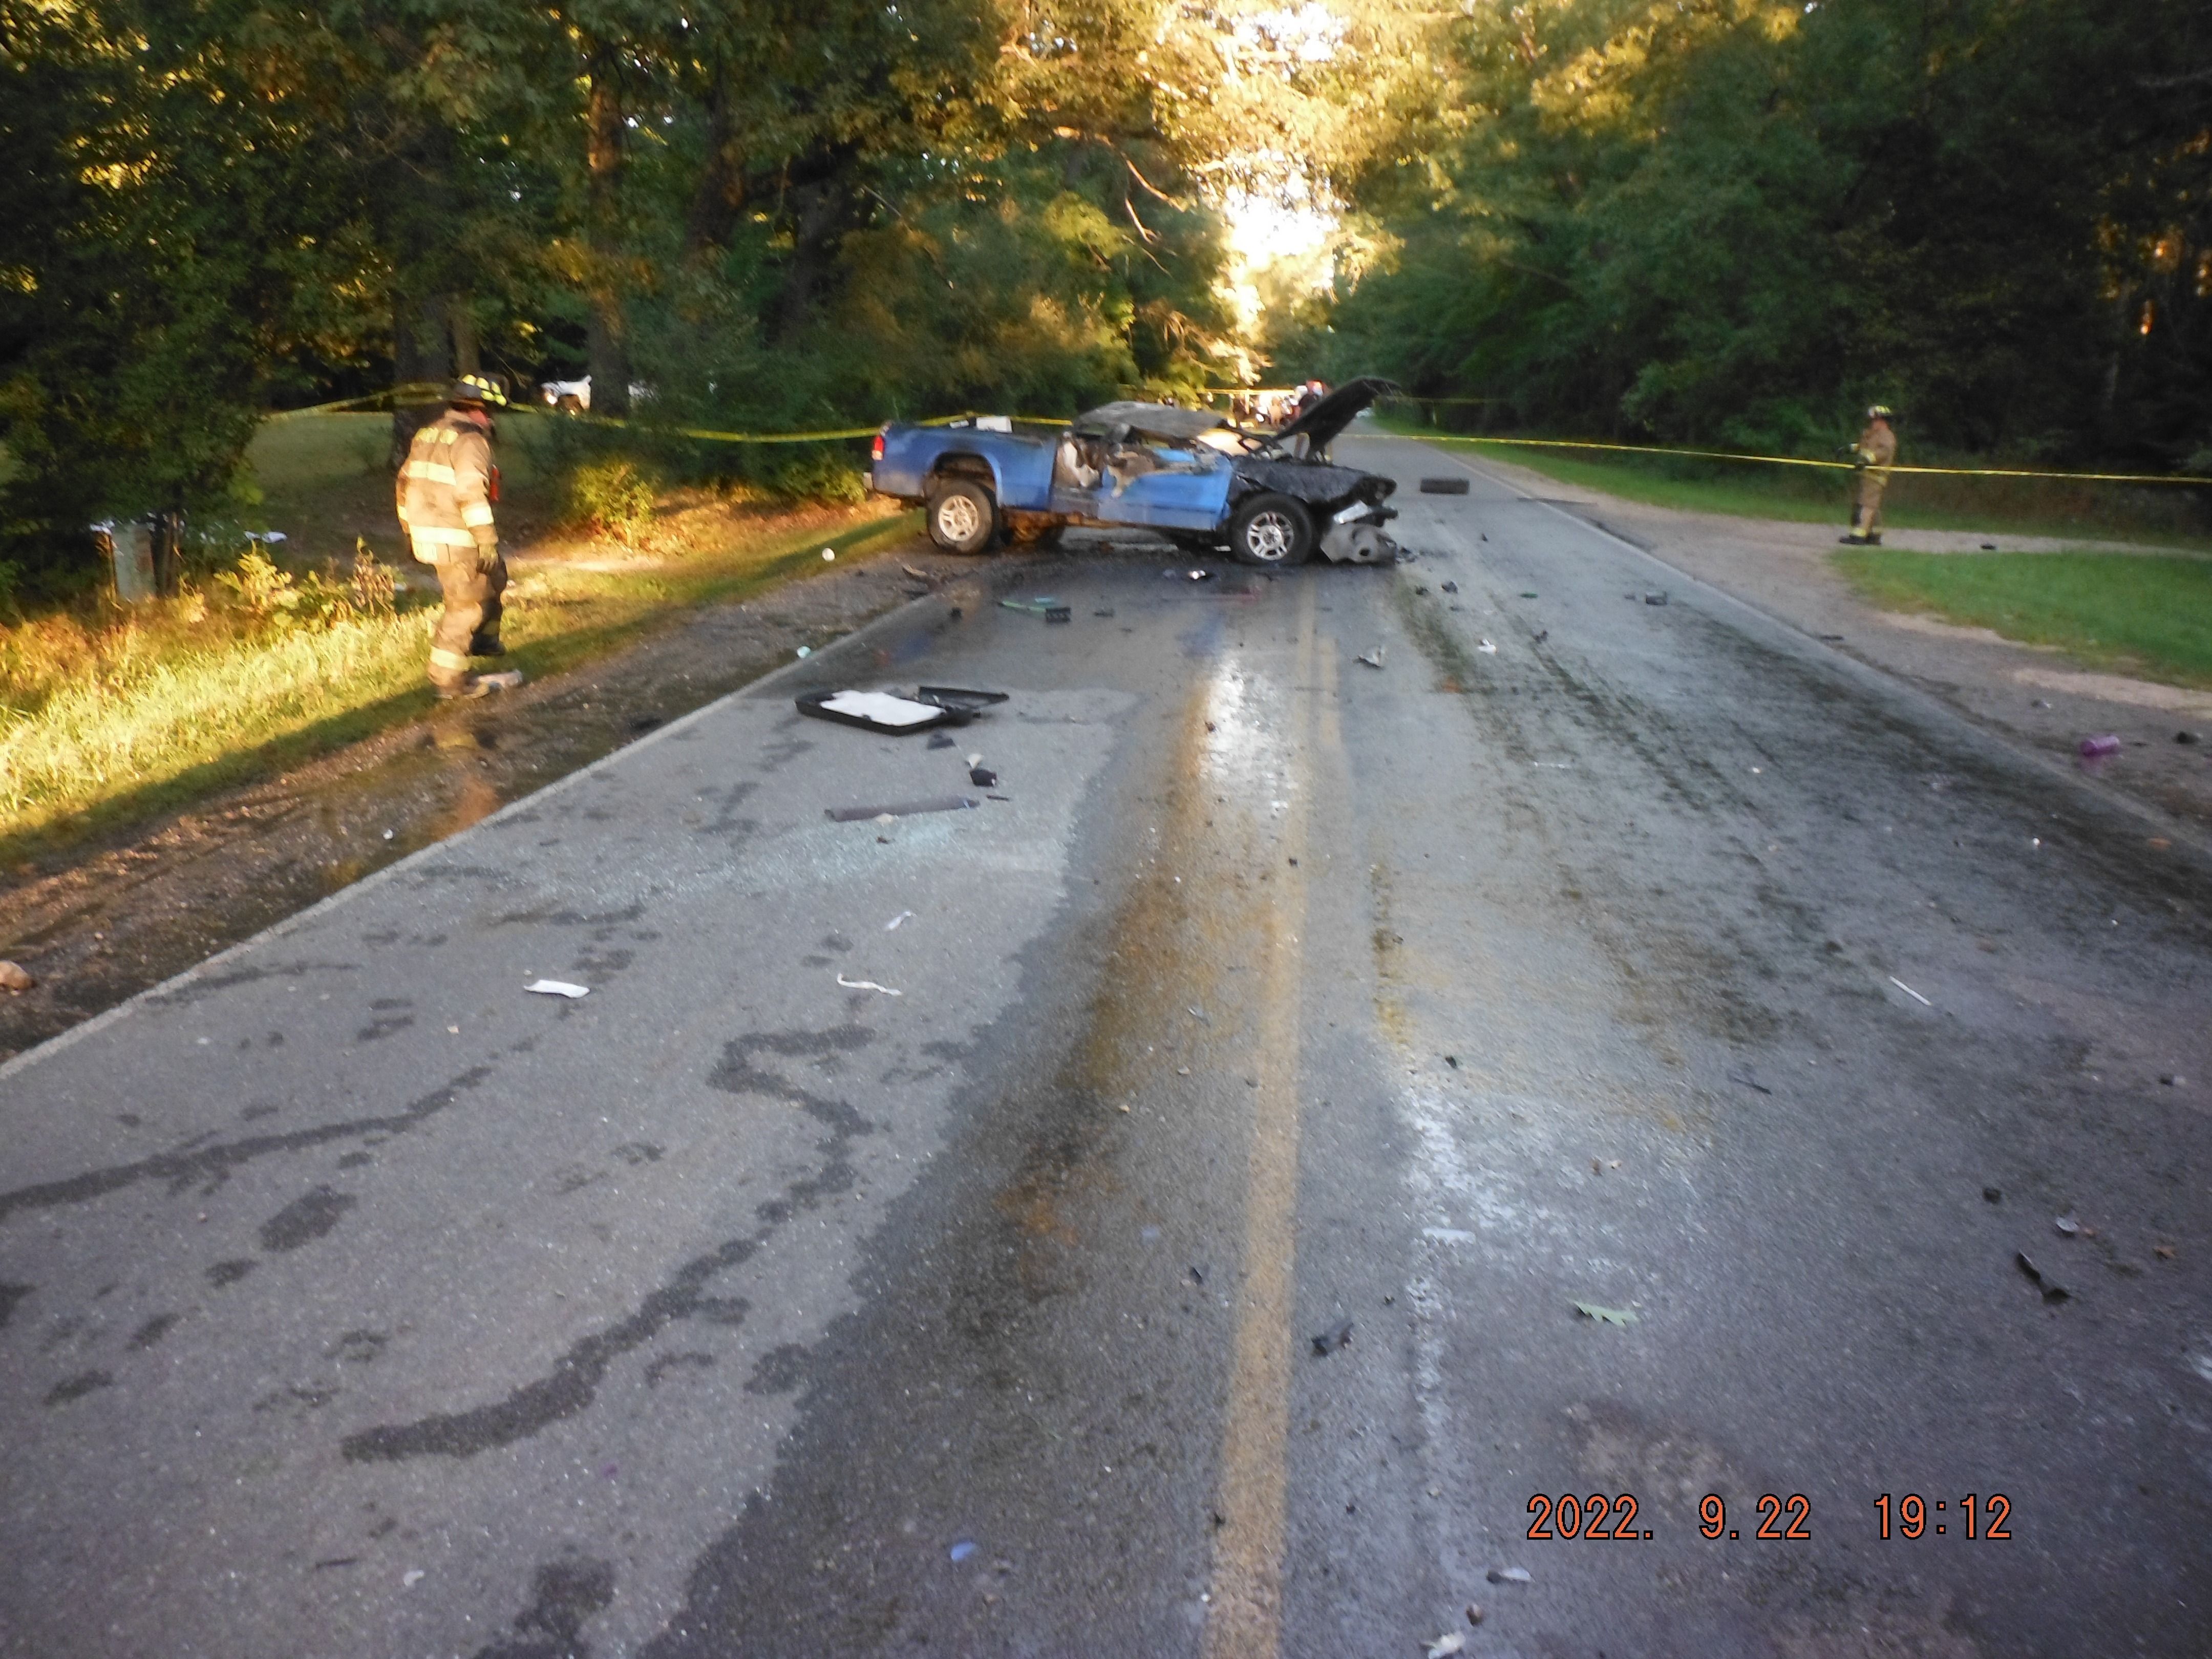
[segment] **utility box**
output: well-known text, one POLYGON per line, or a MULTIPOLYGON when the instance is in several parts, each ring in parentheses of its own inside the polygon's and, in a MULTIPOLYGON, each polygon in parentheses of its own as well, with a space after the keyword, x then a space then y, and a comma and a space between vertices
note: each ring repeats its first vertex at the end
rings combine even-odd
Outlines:
POLYGON ((119 523, 105 521, 92 526, 96 545, 112 562, 115 595, 120 603, 140 605, 157 598, 159 591, 155 556, 154 526, 143 520, 119 523))

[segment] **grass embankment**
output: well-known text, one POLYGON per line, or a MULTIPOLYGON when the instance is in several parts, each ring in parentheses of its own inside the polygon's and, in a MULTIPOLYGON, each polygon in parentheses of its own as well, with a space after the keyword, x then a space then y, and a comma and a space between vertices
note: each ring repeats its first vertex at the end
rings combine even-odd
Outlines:
POLYGON ((1833 560, 1863 598, 1885 610, 1930 614, 1952 623, 1987 628, 2008 639, 2057 648, 2086 665, 2191 687, 2212 688, 2212 559, 2169 556, 2085 553, 1928 555, 1894 550, 1838 550, 1833 560))
MULTIPOLYGON (((1485 455, 1567 484, 1675 511, 1845 526, 1850 519, 1850 474, 1847 470, 1558 450, 1500 440, 1468 443, 1401 414, 1377 416, 1385 431, 1434 442, 1472 459, 1485 455)), ((2046 538, 2125 541, 2188 549, 2212 546, 2192 489, 2180 486, 2123 486, 2050 479, 2017 479, 1903 474, 1893 477, 1881 507, 1888 527, 2046 538)))
MULTIPOLYGON (((240 567, 200 569, 182 597, 126 611, 104 597, 0 630, 0 859, 9 859, 188 803, 213 791, 282 769, 426 711, 432 701, 424 677, 428 630, 439 610, 433 583, 387 596, 374 578, 357 587, 349 562, 316 572, 297 550, 331 540, 329 520, 382 503, 386 572, 413 573, 397 561, 381 418, 317 418, 272 423, 254 454, 270 519, 288 529, 287 568, 240 585, 240 567)), ((618 647, 683 607, 757 593, 819 562, 823 545, 849 552, 912 532, 914 514, 884 516, 872 509, 740 507, 693 491, 635 553, 613 544, 519 560, 507 595, 505 663, 536 678, 618 647)), ((509 448, 501 464, 526 484, 517 520, 531 511, 529 457, 509 448)))

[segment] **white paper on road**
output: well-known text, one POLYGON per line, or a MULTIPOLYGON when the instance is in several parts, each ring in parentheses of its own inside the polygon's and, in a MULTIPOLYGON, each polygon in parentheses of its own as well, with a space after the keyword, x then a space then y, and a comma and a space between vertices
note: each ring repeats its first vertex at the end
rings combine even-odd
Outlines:
POLYGON ((589 994, 589 988, 572 983, 541 978, 526 987, 527 992, 578 999, 589 994))
POLYGON ((945 711, 936 706, 917 702, 886 693, 843 690, 823 701, 821 707, 834 713, 895 726, 908 726, 941 718, 945 711))

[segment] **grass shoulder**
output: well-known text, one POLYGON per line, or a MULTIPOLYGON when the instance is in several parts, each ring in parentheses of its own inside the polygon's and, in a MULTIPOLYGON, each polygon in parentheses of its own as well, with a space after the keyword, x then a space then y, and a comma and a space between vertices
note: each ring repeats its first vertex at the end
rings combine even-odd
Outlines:
POLYGON ((1862 597, 1883 610, 1928 615, 1956 625, 1985 628, 2010 641, 2056 649, 2083 665, 2187 687, 2212 688, 2212 557, 2090 552, 1936 554, 1871 549, 1838 550, 1832 562, 1862 597))

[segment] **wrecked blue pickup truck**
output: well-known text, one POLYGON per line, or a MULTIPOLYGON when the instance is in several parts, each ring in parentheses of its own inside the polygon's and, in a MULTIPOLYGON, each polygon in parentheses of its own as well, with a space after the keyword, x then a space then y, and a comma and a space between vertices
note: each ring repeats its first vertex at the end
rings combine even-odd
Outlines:
POLYGON ((1383 504, 1396 485, 1388 477, 1329 462, 1328 445, 1389 386, 1364 378, 1329 392, 1277 432, 1245 432, 1210 412, 1130 402, 1115 402, 1084 413, 1058 434, 1016 433, 1004 419, 944 426, 886 425, 875 439, 870 485, 876 492, 925 507, 932 540, 950 551, 978 554, 1003 538, 1018 544, 1049 543, 1070 526, 1146 528, 1195 551, 1224 548, 1246 563, 1270 568, 1301 562, 1317 551, 1334 562, 1368 563, 1394 560, 1399 547, 1382 528, 1395 514, 1383 504))

